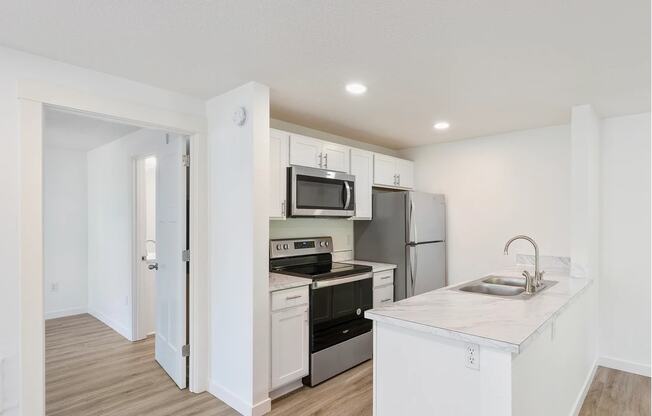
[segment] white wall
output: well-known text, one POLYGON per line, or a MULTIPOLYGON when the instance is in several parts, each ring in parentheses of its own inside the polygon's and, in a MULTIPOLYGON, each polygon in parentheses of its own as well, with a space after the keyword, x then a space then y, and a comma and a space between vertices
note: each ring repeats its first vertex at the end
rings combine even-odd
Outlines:
POLYGON ((134 191, 135 157, 155 154, 165 143, 166 132, 157 130, 141 129, 122 138, 88 152, 88 261, 89 293, 88 304, 89 312, 128 339, 132 339, 132 281, 134 249, 134 191))
POLYGON ((569 256, 570 250, 570 133, 568 126, 549 127, 407 149, 402 152, 408 158, 415 161, 415 182, 417 190, 445 194, 447 205, 448 277, 451 284, 478 277, 514 264, 514 253, 532 253, 532 247, 525 242, 514 242, 509 256, 503 256, 503 244, 515 234, 528 234, 536 240, 543 255, 569 256))
POLYGON ((650 335, 651 320, 650 293, 651 289, 650 256, 651 249, 650 242, 650 186, 650 113, 611 118, 602 120, 601 193, 601 269, 599 302, 600 306, 600 354, 606 365, 650 375, 650 335))
POLYGON ((19 292, 19 249, 20 245, 19 224, 20 178, 19 159, 19 103, 17 99, 17 88, 19 80, 36 80, 63 86, 84 92, 159 108, 192 114, 203 117, 205 113, 204 101, 121 78, 0 47, 0 128, 3 150, 0 154, 0 198, 3 202, 0 206, 0 264, 4 265, 0 284, 0 359, 4 359, 4 386, 0 386, 3 390, 5 406, 9 408, 3 416, 17 414, 19 375, 19 327, 20 323, 19 292))
POLYGON ((211 317, 211 366, 209 391, 244 415, 262 414, 270 410, 271 403, 268 396, 269 378, 269 245, 269 221, 267 208, 269 204, 269 89, 265 86, 252 82, 209 100, 207 104, 211 202, 210 250, 211 268, 210 293, 211 317), (233 114, 240 106, 246 108, 247 120, 241 127, 233 123, 233 114))
POLYGON ((44 310, 47 319, 83 313, 87 310, 87 169, 86 151, 46 146, 43 153, 44 229, 44 310))

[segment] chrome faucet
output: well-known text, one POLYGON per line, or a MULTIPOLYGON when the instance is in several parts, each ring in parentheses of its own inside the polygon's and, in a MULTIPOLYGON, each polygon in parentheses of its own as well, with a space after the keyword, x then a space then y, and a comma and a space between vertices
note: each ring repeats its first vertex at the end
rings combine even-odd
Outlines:
POLYGON ((508 240, 505 245, 504 250, 504 254, 507 255, 509 247, 513 241, 520 239, 528 241, 533 245, 535 253, 535 269, 534 276, 531 276, 529 272, 526 270, 523 271, 523 275, 526 279, 526 283, 525 292, 529 294, 533 294, 536 290, 536 289, 542 285, 542 277, 544 272, 539 270, 539 253, 538 246, 534 240, 530 237, 523 235, 517 235, 508 240))

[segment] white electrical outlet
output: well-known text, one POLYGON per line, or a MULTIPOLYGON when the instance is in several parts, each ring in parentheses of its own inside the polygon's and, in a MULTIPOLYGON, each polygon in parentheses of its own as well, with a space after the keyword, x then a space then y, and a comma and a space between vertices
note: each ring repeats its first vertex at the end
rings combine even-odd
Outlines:
POLYGON ((466 344, 465 351, 465 366, 472 369, 479 370, 480 360, 479 346, 476 344, 466 344))

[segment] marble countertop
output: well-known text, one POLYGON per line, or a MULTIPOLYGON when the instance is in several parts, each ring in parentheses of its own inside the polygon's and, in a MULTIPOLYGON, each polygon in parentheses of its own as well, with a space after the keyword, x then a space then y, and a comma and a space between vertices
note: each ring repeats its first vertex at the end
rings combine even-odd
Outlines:
POLYGON ((304 278, 288 275, 276 273, 269 273, 269 291, 271 292, 286 289, 309 285, 313 282, 311 279, 304 278))
MULTIPOLYGON (((518 353, 539 333, 581 293, 592 283, 591 279, 570 277, 566 271, 547 270, 544 279, 558 281, 558 283, 529 299, 511 299, 453 290, 457 284, 399 301, 390 305, 366 311, 364 316, 375 321, 403 327, 440 336, 474 343, 512 352, 518 353)), ((522 267, 491 274, 496 275, 521 277, 522 267)))
POLYGON ((347 261, 343 261, 342 263, 365 265, 371 266, 373 272, 378 272, 395 269, 397 268, 397 265, 384 263, 375 262, 359 260, 349 260, 347 261))

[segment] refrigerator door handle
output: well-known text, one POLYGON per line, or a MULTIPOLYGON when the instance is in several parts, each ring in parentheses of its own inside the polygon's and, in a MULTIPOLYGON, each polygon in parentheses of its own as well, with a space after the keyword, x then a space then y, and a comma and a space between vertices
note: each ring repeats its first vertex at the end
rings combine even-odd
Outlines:
POLYGON ((408 196, 410 201, 409 214, 408 234, 409 242, 419 242, 418 236, 417 225, 414 219, 415 209, 414 196, 411 192, 408 196), (409 238, 409 234, 412 232, 412 227, 414 227, 414 232, 412 240, 409 238))
POLYGON ((408 250, 410 251, 409 256, 409 269, 410 287, 410 291, 408 291, 406 286, 406 294, 409 298, 409 296, 414 296, 415 292, 416 275, 415 274, 417 269, 418 257, 418 252, 416 244, 410 244, 408 250), (412 254, 414 251, 414 257, 412 254))

